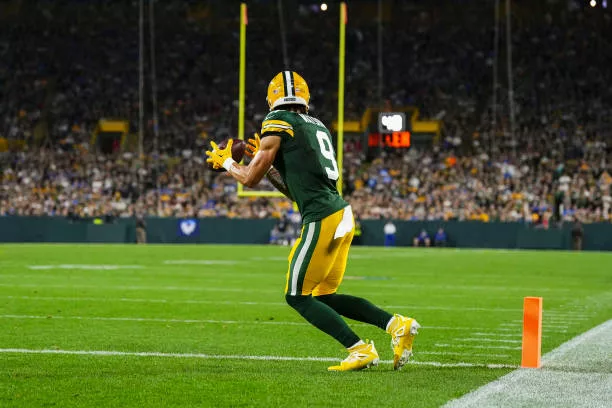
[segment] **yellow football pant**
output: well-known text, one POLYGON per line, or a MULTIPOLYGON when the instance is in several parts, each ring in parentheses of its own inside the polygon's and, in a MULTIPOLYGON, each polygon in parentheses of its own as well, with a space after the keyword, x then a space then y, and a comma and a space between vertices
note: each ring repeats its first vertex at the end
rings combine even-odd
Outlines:
POLYGON ((345 211, 351 211, 347 207, 319 221, 310 223, 303 226, 301 236, 296 241, 289 255, 289 265, 285 293, 293 296, 300 295, 312 295, 317 296, 335 293, 343 278, 346 266, 349 251, 354 232, 354 224, 351 213, 351 221, 353 225, 349 232, 338 238, 334 239, 335 232, 342 221, 345 211))

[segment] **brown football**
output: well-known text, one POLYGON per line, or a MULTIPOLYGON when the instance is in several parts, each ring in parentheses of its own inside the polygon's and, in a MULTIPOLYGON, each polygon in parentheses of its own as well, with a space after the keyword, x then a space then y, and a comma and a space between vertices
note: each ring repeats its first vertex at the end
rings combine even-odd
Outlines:
MULTIPOLYGON (((237 163, 241 162, 244 156, 246 145, 244 141, 240 139, 233 138, 232 153, 232 157, 237 163)), ((224 149, 227 145, 227 144, 230 139, 222 140, 218 145, 219 149, 224 149)), ((227 171, 223 168, 214 170, 209 162, 208 166, 212 171, 219 172, 224 172, 227 171)))

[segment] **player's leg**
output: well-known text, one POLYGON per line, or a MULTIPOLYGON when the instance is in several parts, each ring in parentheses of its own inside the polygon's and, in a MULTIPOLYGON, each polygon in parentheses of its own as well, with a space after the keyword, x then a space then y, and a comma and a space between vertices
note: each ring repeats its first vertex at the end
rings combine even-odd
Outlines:
POLYGON ((297 240, 291 253, 286 288, 286 301, 292 307, 311 324, 334 338, 346 347, 351 352, 352 360, 339 366, 330 367, 330 370, 346 371, 365 368, 378 362, 378 355, 373 344, 365 344, 350 328, 338 313, 324 303, 318 301, 311 296, 313 290, 327 274, 331 263, 329 250, 338 221, 338 214, 334 214, 319 222, 314 222, 306 225, 302 232, 302 236, 297 240))
POLYGON ((325 220, 313 222, 304 226, 301 237, 296 241, 290 255, 285 294, 287 303, 308 321, 316 327, 333 337, 347 348, 351 347, 360 341, 359 337, 354 333, 338 313, 323 303, 317 301, 311 296, 312 290, 326 273, 326 248, 330 241, 325 230, 325 220))
POLYGON ((329 273, 313 292, 315 298, 329 306, 342 316, 362 322, 374 325, 385 330, 393 315, 384 310, 379 308, 367 300, 356 296, 341 294, 336 293, 338 287, 342 281, 346 267, 350 246, 353 234, 351 233, 339 239, 336 255, 329 273))
POLYGON ((314 289, 313 295, 320 301, 326 304, 343 316, 355 320, 374 325, 388 332, 392 337, 392 347, 394 354, 394 368, 399 369, 408 361, 412 354, 412 347, 414 339, 420 326, 415 319, 402 316, 398 314, 393 315, 369 302, 368 300, 358 297, 336 293, 344 275, 353 232, 340 240, 335 259, 329 273, 321 283, 314 289))

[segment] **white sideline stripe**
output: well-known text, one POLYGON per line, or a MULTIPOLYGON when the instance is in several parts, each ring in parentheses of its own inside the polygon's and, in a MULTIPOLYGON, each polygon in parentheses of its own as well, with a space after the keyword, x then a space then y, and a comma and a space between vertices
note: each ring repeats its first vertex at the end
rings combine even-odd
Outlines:
POLYGON ((305 241, 299 253, 293 268, 291 272, 291 295, 294 296, 297 294, 297 287, 300 270, 306 254, 307 253, 312 242, 313 235, 316 228, 316 223, 312 222, 306 226, 307 229, 307 233, 305 241))
POLYGON ((609 338, 612 331, 612 319, 570 340, 543 356, 541 369, 518 369, 494 381, 444 405, 445 408, 462 408, 486 406, 505 407, 528 406, 536 406, 540 408, 555 407, 608 407, 612 397, 612 373, 609 372, 610 346, 609 338), (588 364, 589 359, 605 366, 608 371, 604 373, 560 371, 556 370, 547 370, 547 367, 556 367, 570 369, 584 362, 588 364), (569 364, 559 366, 555 363, 566 360, 569 364))
MULTIPOLYGON (((77 297, 54 297, 32 296, 18 296, 6 295, 1 297, 12 299, 35 300, 55 300, 78 301, 89 301, 112 302, 118 301, 123 302, 150 303, 177 303, 200 304, 239 304, 254 305, 277 306, 286 306, 285 302, 228 301, 198 300, 182 300, 162 299, 120 298, 77 297)), ((490 311, 494 312, 501 311, 518 311, 518 309, 495 309, 463 307, 444 307, 421 305, 383 305, 387 308, 423 310, 445 310, 490 311)), ((143 289, 149 287, 118 286, 113 288, 120 289, 124 288, 143 289)), ((201 290, 224 291, 224 288, 201 288, 201 290)), ((38 287, 38 285, 30 285, 27 287, 38 287)), ((94 286, 85 286, 89 288, 97 288, 94 286)), ((0 286, 14 286, 12 285, 6 285, 0 284, 0 286)), ((68 288, 71 286, 59 286, 68 288)), ((243 291, 243 289, 239 289, 235 291, 243 291)), ((73 287, 84 287, 74 285, 73 287)), ((186 287, 185 290, 191 290, 186 287)), ((194 288, 193 290, 200 290, 194 288)))
POLYGON ((518 344, 522 343, 522 340, 516 340, 500 339, 486 338, 482 338, 478 337, 480 338, 461 338, 460 341, 464 341, 473 342, 471 341, 478 342, 491 342, 510 343, 518 343, 518 344))
POLYGON ((516 350, 521 350, 521 347, 507 346, 486 345, 486 346, 482 345, 464 344, 441 344, 437 343, 433 346, 443 348, 456 348, 479 349, 493 349, 516 350))
MULTIPOLYGON (((173 358, 225 359, 234 360, 252 360, 275 361, 306 361, 329 362, 337 362, 341 359, 332 357, 299 357, 285 356, 263 355, 225 355, 190 353, 139 352, 109 351, 87 350, 66 350, 36 349, 2 348, 0 353, 27 354, 44 354, 77 355, 112 356, 158 357, 173 358)), ((516 365, 502 364, 469 363, 467 362, 445 363, 433 361, 416 361, 412 360, 407 363, 413 365, 430 366, 446 368, 455 368, 459 367, 472 368, 486 368, 493 369, 516 368, 516 365)), ((385 364, 392 364, 393 360, 381 360, 380 363, 385 364)))

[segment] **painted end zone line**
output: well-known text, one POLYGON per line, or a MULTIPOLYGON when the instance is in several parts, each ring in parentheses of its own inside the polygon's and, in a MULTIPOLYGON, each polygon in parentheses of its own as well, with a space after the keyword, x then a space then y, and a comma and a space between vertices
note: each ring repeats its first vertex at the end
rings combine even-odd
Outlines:
MULTIPOLYGON (((0 353, 15 354, 47 354, 70 355, 114 356, 152 357, 173 358, 191 358, 206 359, 229 360, 249 360, 272 361, 307 361, 330 362, 336 362, 340 360, 339 358, 327 357, 302 357, 280 356, 235 355, 224 355, 189 353, 138 352, 73 350, 29 349, 8 348, 4 349, 0 349, 0 353)), ((464 362, 450 363, 444 363, 432 361, 409 361, 409 364, 414 365, 429 366, 445 368, 458 368, 462 367, 471 368, 485 368, 494 369, 517 368, 517 365, 497 364, 469 363, 464 362)), ((379 363, 386 364, 391 364, 392 360, 383 360, 379 363)))

